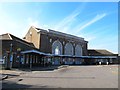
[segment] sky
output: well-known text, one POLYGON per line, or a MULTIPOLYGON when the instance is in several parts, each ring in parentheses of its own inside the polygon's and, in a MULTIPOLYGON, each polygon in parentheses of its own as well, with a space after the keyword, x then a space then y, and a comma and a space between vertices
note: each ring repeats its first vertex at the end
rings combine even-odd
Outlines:
POLYGON ((110 51, 114 53, 118 53, 118 3, 116 2, 1 2, 0 5, 0 34, 9 33, 10 33, 20 38, 23 38, 27 32, 31 25, 32 26, 33 26, 44 29, 50 29, 70 34, 81 37, 88 41, 88 49, 105 49, 110 51))

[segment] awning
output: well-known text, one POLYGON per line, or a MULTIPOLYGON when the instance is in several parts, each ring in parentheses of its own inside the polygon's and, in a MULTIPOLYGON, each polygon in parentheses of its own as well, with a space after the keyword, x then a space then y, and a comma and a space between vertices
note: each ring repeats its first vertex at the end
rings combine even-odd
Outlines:
POLYGON ((102 59, 113 58, 117 58, 117 56, 82 56, 68 55, 57 55, 48 53, 44 53, 36 50, 28 50, 20 52, 23 54, 30 53, 34 53, 45 56, 50 57, 57 57, 70 58, 76 58, 89 59, 102 59))
POLYGON ((82 58, 86 58, 93 59, 91 58, 96 59, 102 59, 113 58, 117 58, 117 56, 81 56, 82 58))
POLYGON ((45 53, 35 50, 27 50, 25 51, 21 51, 22 54, 33 53, 40 54, 41 55, 45 55, 45 53))

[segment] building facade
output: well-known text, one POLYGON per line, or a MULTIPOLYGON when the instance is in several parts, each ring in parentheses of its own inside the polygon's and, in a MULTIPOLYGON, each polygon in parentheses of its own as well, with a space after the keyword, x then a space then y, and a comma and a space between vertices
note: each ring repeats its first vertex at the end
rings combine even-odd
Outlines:
POLYGON ((40 50, 41 52, 53 54, 66 55, 84 56, 88 55, 87 48, 87 46, 88 42, 84 40, 84 38, 79 37, 68 34, 67 34, 60 32, 48 29, 49 30, 45 30, 37 28, 32 26, 28 31, 29 32, 25 35, 24 40, 25 40, 34 44, 34 46, 40 50))
POLYGON ((32 66, 38 66, 57 65, 72 65, 91 64, 96 64, 100 62, 107 64, 109 63, 113 64, 114 63, 118 63, 117 54, 114 54, 106 50, 88 50, 87 45, 88 45, 88 41, 84 40, 84 38, 56 31, 50 29, 46 30, 45 30, 31 26, 24 38, 22 39, 19 38, 11 34, 4 34, 0 36, 0 42, 2 42, 2 46, 1 49, 2 51, 0 55, 1 60, 5 59, 4 60, 6 67, 10 67, 10 65, 13 67, 28 67, 32 68, 32 66), (12 62, 12 66, 11 64, 12 62))
POLYGON ((88 56, 90 56, 92 57, 88 59, 90 60, 88 60, 90 64, 101 64, 99 63, 104 64, 117 64, 118 62, 118 58, 115 58, 119 55, 118 54, 114 54, 111 52, 107 50, 103 49, 88 49, 88 56))
MULTIPOLYGON (((78 57, 79 56, 86 56, 88 55, 87 48, 88 41, 85 41, 84 38, 79 37, 64 33, 52 30, 51 29, 45 30, 31 26, 24 38, 25 41, 33 43, 36 48, 41 52, 57 55, 69 55, 78 57)), ((65 61, 65 64, 73 64, 74 62, 72 58, 64 58, 61 62, 65 61)), ((60 64, 60 57, 56 57, 54 61, 55 66, 60 64)), ((75 64, 82 64, 83 60, 79 58, 76 58, 75 60, 75 64)))
POLYGON ((12 61, 12 67, 19 67, 20 62, 21 64, 20 57, 21 59, 20 55, 21 57, 21 51, 29 50, 33 49, 37 50, 36 49, 33 44, 25 41, 11 34, 7 33, 5 34, 0 35, 0 41, 2 46, 1 49, 0 55, 1 63, 4 63, 8 69, 9 66, 10 68, 10 64, 12 61))

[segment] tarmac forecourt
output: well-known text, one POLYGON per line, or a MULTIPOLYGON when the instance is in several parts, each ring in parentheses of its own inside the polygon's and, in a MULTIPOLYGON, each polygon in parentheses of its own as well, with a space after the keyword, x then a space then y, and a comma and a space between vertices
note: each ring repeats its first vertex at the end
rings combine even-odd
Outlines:
POLYGON ((8 78, 4 79, 2 83, 3 88, 10 88, 8 89, 15 88, 50 88, 118 88, 118 65, 97 65, 95 66, 67 66, 59 67, 58 69, 52 70, 43 70, 41 71, 37 69, 38 70, 29 71, 31 70, 26 71, 18 70, 3 70, 2 74, 7 75, 8 75, 8 78))

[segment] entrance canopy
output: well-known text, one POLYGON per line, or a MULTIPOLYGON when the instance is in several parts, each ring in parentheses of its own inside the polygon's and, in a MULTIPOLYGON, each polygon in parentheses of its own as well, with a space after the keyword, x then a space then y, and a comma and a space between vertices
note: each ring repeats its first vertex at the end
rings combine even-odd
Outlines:
POLYGON ((95 59, 99 59, 112 58, 117 58, 117 56, 82 56, 82 58, 89 58, 87 59, 91 58, 95 59))
POLYGON ((34 53, 41 55, 51 57, 57 57, 70 58, 78 58, 89 59, 93 58, 94 59, 99 59, 112 58, 117 58, 117 56, 82 56, 68 55, 58 55, 46 53, 41 52, 37 50, 28 50, 26 51, 22 51, 21 54, 25 54, 32 53, 36 54, 34 53))
POLYGON ((24 54, 35 53, 33 54, 37 53, 35 54, 45 55, 45 53, 35 50, 25 50, 27 51, 22 51, 21 54, 24 54))

